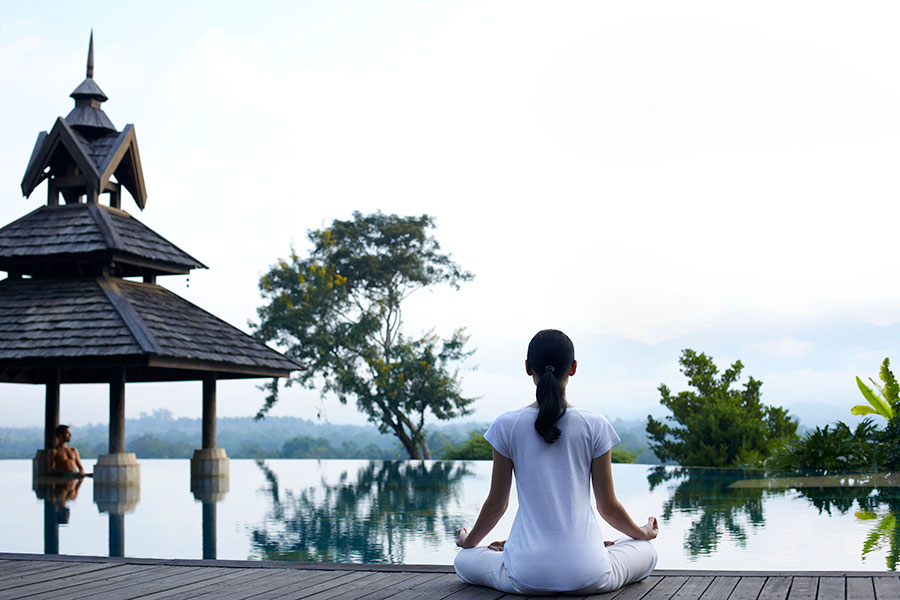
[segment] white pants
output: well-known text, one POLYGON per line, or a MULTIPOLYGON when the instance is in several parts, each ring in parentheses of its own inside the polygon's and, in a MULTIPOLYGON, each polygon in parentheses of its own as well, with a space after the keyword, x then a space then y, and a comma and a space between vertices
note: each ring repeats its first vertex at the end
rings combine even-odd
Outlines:
MULTIPOLYGON (((652 572, 657 562, 657 554, 651 543, 645 540, 636 540, 627 537, 616 541, 613 545, 607 547, 611 566, 608 576, 602 578, 596 583, 585 588, 562 591, 576 595, 587 595, 607 592, 618 589, 627 584, 644 579, 652 572)), ((503 553, 490 550, 486 546, 460 550, 453 564, 457 574, 464 581, 471 584, 489 587, 508 593, 528 595, 553 595, 561 592, 533 590, 520 586, 510 577, 503 561, 503 553)))

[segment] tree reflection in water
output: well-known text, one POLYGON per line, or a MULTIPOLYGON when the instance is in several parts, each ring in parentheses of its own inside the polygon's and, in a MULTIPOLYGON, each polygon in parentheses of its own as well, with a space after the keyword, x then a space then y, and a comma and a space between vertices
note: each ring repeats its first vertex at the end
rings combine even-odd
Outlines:
POLYGON ((662 519, 669 520, 675 512, 697 515, 685 536, 684 547, 690 558, 712 554, 717 548, 723 535, 727 534, 743 548, 747 539, 747 524, 753 529, 764 525, 763 506, 764 490, 756 488, 728 489, 732 482, 759 477, 758 473, 737 470, 655 467, 647 474, 650 491, 667 481, 680 482, 673 490, 669 499, 663 504, 662 519))
POLYGON ((460 481, 471 474, 465 462, 439 462, 371 461, 358 471, 355 481, 351 481, 345 470, 338 484, 323 484, 296 492, 280 490, 277 476, 262 460, 256 462, 268 481, 267 491, 272 504, 263 524, 252 531, 252 546, 264 560, 385 563, 405 563, 405 546, 409 540, 424 538, 440 543, 454 538, 457 530, 464 525, 459 517, 450 513, 447 505, 456 500, 460 481))
POLYGON ((696 515, 685 536, 684 548, 689 557, 695 558, 713 553, 726 534, 741 547, 745 546, 749 528, 754 529, 764 525, 764 500, 769 497, 791 494, 804 499, 816 507, 820 514, 835 511, 843 515, 856 508, 855 516, 860 519, 873 521, 873 528, 864 543, 861 552, 863 558, 876 549, 886 548, 886 568, 895 572, 900 556, 900 487, 842 485, 840 476, 833 477, 834 485, 815 486, 804 484, 804 478, 795 476, 783 479, 772 479, 773 475, 758 471, 671 467, 655 467, 647 474, 650 491, 666 482, 676 483, 669 499, 663 505, 662 518, 667 521, 676 513, 696 515), (754 482, 776 484, 769 487, 754 482))
POLYGON ((900 554, 900 529, 897 525, 897 518, 900 514, 900 488, 894 487, 817 487, 797 489, 798 494, 813 504, 820 511, 831 515, 833 509, 844 515, 856 506, 855 516, 859 519, 873 521, 873 527, 864 542, 861 553, 864 560, 872 551, 884 548, 886 552, 886 568, 891 571, 896 571, 900 554))

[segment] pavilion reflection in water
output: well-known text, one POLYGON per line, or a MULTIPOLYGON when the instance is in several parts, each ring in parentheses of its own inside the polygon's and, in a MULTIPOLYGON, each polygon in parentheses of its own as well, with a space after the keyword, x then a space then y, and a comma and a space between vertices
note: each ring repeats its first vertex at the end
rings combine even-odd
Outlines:
MULTIPOLYGON (((86 478, 45 477, 33 482, 33 489, 38 499, 42 500, 44 513, 43 526, 44 554, 53 555, 60 554, 59 541, 59 525, 69 525, 71 512, 68 504, 76 500, 86 478)), ((94 486, 94 501, 99 512, 108 514, 108 557, 125 557, 125 516, 134 512, 139 502, 139 486, 94 486)), ((201 503, 202 519, 202 559, 217 559, 217 504, 224 500, 229 490, 230 478, 224 477, 192 478, 191 492, 196 502, 201 503)))

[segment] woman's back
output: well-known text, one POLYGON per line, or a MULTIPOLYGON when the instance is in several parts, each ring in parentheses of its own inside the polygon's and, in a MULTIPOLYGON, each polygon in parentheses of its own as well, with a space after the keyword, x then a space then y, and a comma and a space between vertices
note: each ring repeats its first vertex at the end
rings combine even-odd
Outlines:
POLYGON ((521 585, 530 589, 551 591, 579 589, 590 585, 602 578, 610 568, 599 525, 591 507, 591 460, 610 450, 619 439, 609 422, 602 415, 570 406, 556 424, 560 430, 560 437, 550 445, 533 428, 538 408, 527 407, 501 415, 484 435, 495 450, 513 461, 519 508, 504 550, 504 561, 511 576, 521 585))

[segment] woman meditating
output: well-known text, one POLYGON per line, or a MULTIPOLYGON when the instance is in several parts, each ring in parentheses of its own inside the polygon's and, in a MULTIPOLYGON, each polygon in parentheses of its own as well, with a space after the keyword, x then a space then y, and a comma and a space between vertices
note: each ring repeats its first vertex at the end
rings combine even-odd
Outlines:
POLYGON ((551 594, 563 592, 586 595, 610 591, 648 576, 656 565, 657 555, 650 541, 658 535, 657 520, 651 516, 643 527, 635 523, 615 496, 611 470, 611 449, 620 439, 604 416, 569 405, 565 392, 569 377, 575 375, 577 365, 571 340, 559 330, 542 330, 529 343, 525 369, 537 385, 537 401, 528 406, 500 415, 483 435, 493 448, 493 468, 490 492, 471 531, 459 530, 456 543, 464 549, 457 555, 454 566, 458 575, 466 582, 518 594, 551 594), (507 540, 475 548, 502 517, 507 507, 513 472, 515 472, 519 508, 507 540), (605 542, 590 504, 592 485, 598 511, 611 526, 628 536, 614 542, 605 542))

